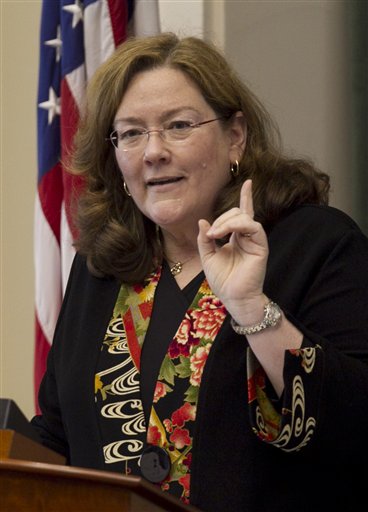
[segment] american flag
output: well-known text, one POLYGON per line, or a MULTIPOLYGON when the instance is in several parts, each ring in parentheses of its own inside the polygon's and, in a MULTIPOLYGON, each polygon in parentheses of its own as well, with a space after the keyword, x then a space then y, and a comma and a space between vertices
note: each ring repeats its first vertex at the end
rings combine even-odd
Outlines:
POLYGON ((47 355, 51 344, 70 268, 75 252, 72 243, 77 231, 73 225, 71 211, 73 199, 83 185, 81 181, 65 172, 61 163, 71 145, 82 104, 86 84, 97 68, 129 34, 148 35, 160 32, 158 0, 43 0, 41 17, 40 40, 40 57, 37 114, 38 146, 38 187, 35 203, 34 255, 35 267, 35 336, 34 383, 36 411, 38 412, 37 396, 39 385, 45 371, 47 355))

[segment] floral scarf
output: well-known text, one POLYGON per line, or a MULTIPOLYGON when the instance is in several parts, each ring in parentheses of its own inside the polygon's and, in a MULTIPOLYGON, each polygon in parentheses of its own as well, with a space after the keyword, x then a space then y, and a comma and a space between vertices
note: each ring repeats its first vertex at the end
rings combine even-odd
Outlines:
POLYGON ((105 462, 109 464, 122 463, 122 470, 127 474, 139 474, 139 459, 146 443, 164 448, 171 458, 171 472, 161 485, 162 489, 178 496, 185 502, 189 503, 193 432, 200 384, 209 352, 227 314, 225 307, 212 292, 205 278, 170 343, 159 372, 148 427, 145 424, 139 386, 140 359, 142 347, 151 317, 155 293, 161 274, 161 266, 143 285, 129 286, 122 284, 101 350, 104 355, 100 362, 100 367, 95 377, 96 402, 100 415, 106 419, 115 419, 115 430, 108 427, 110 436, 105 436, 102 428, 105 462))

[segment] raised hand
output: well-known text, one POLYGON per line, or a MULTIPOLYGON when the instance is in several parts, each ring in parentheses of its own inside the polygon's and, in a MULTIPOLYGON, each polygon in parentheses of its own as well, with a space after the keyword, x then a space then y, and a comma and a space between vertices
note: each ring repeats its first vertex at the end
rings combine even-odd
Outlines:
POLYGON ((251 313, 257 302, 257 310, 261 299, 264 303, 263 286, 268 256, 268 245, 267 238, 262 225, 253 219, 254 215, 252 193, 252 180, 247 180, 243 185, 241 190, 239 207, 231 209, 220 216, 210 225, 208 221, 201 219, 199 224, 198 247, 204 271, 213 292, 219 297, 230 313, 236 319, 244 318, 244 312, 251 313), (231 235, 228 243, 221 247, 216 246, 215 240, 222 238, 227 235, 231 235))

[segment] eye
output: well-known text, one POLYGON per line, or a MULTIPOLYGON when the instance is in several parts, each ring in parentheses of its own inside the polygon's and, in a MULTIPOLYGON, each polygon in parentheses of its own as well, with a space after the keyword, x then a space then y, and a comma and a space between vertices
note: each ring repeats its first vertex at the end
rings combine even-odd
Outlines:
POLYGON ((192 123, 188 121, 180 120, 175 120, 171 122, 170 123, 167 128, 169 130, 181 131, 185 131, 192 128, 192 123))
POLYGON ((117 137, 119 141, 127 141, 136 139, 143 135, 145 132, 143 129, 135 128, 125 130, 121 131, 117 130, 117 137))

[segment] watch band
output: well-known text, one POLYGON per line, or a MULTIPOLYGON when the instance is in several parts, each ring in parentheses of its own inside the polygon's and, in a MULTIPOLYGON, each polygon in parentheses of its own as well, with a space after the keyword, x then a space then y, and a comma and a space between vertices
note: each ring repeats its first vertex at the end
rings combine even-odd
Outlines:
POLYGON ((282 314, 280 307, 273 301, 269 301, 264 307, 264 318, 260 323, 249 326, 241 326, 235 322, 235 320, 231 317, 231 325, 234 331, 238 334, 245 335, 249 335, 258 333, 262 331, 267 328, 276 326, 280 322, 282 314))

